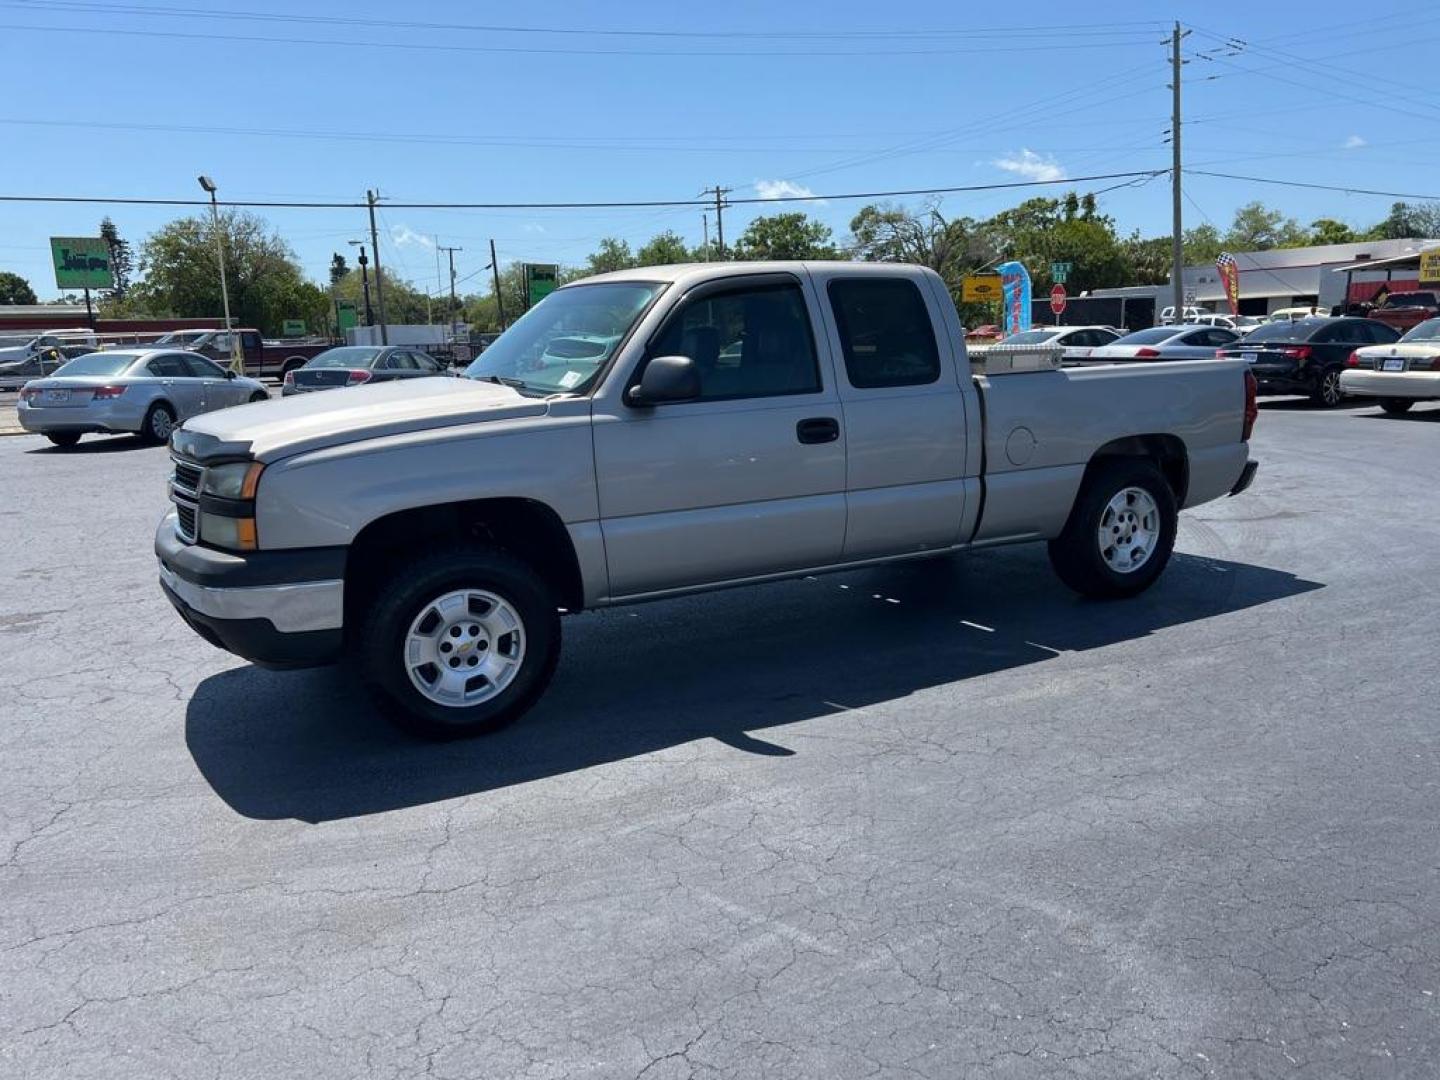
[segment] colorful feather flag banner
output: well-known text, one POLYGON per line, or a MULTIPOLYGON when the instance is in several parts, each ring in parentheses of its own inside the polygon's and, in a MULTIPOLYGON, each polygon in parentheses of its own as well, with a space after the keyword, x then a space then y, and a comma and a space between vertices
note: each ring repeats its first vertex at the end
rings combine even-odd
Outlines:
POLYGON ((1223 252, 1216 258, 1216 266, 1219 273, 1231 314, 1238 314, 1239 300, 1239 269, 1237 261, 1233 255, 1227 252, 1223 252))
POLYGON ((1004 301, 1004 331, 1007 336, 1031 328, 1032 304, 1032 282, 1026 266, 1017 261, 999 264, 994 270, 1001 276, 1004 301))

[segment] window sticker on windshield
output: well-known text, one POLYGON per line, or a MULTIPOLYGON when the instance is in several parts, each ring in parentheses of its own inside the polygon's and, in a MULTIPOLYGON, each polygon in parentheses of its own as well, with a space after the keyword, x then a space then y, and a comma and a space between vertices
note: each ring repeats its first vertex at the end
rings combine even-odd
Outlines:
POLYGON ((580 382, 584 377, 583 373, 575 371, 567 371, 559 380, 559 386, 566 389, 572 388, 580 382))

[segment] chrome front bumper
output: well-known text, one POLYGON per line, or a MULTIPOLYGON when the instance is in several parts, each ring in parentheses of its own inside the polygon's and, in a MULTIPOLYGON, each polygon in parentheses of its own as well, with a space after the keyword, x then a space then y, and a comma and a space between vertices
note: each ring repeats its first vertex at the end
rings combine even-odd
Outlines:
POLYGON ((219 588, 203 586, 184 580, 160 562, 157 567, 161 583, 194 611, 211 619, 231 621, 263 619, 271 623, 277 632, 290 633, 340 629, 343 624, 343 582, 338 580, 275 585, 219 588))

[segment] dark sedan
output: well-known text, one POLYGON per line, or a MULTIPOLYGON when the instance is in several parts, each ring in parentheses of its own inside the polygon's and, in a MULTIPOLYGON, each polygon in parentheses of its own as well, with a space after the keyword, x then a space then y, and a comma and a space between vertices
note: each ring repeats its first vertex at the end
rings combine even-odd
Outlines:
POLYGON ((418 348, 401 346, 341 346, 318 354, 301 367, 286 373, 282 390, 282 396, 370 383, 440 375, 444 373, 439 363, 418 348))
POLYGON ((1339 379, 1351 352, 1364 346, 1394 343, 1400 336, 1396 330, 1375 320, 1355 317, 1328 318, 1319 317, 1269 323, 1257 328, 1240 341, 1219 351, 1216 356, 1242 359, 1248 362, 1256 378, 1260 395, 1304 394, 1321 407, 1336 407, 1345 396, 1339 379))

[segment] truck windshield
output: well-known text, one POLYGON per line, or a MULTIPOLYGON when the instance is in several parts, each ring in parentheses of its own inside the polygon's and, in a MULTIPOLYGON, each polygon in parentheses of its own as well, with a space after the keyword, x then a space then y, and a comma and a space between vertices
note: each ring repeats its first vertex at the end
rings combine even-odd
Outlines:
POLYGON ((502 334, 464 372, 468 378, 495 381, 543 393, 581 391, 608 360, 619 343, 662 290, 664 284, 647 282, 617 282, 570 286, 551 293, 502 334))

